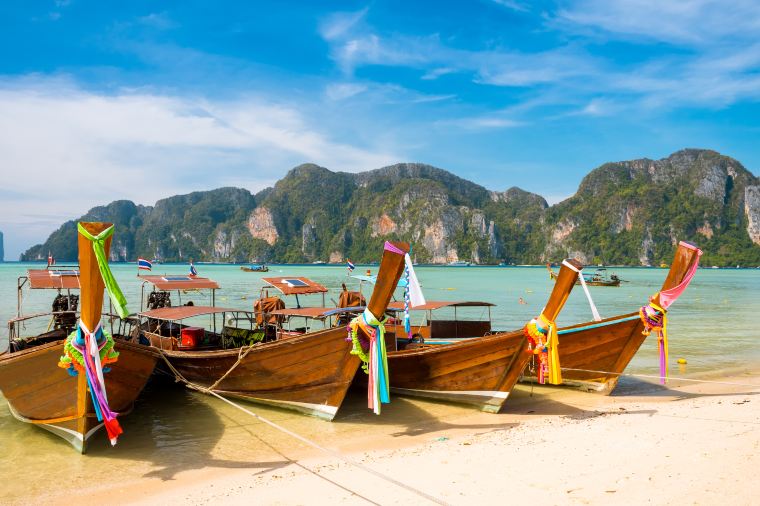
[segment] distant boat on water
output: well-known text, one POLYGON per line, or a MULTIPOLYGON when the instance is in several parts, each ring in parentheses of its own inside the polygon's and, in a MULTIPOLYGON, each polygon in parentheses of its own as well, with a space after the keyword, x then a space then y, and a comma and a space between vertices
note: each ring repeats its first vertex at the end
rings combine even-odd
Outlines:
MULTIPOLYGON (((606 268, 602 267, 598 267, 593 274, 583 274, 583 279, 588 286, 619 286, 622 280, 615 273, 609 274, 606 268)), ((547 269, 549 270, 551 279, 556 280, 557 275, 551 268, 550 264, 547 264, 547 269)), ((580 277, 576 282, 576 284, 581 284, 580 277)))
POLYGON ((449 266, 458 267, 462 267, 471 266, 470 262, 465 261, 461 260, 456 260, 458 261, 453 261, 447 264, 449 266))
POLYGON ((264 264, 259 265, 241 266, 241 270, 245 272, 268 272, 269 268, 264 264))

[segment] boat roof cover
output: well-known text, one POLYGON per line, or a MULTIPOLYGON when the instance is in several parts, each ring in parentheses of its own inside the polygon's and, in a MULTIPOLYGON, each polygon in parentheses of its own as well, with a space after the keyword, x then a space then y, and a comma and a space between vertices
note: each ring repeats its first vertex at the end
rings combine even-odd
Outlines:
POLYGON ((151 275, 137 276, 141 279, 152 284, 159 290, 167 291, 172 290, 212 289, 216 289, 220 288, 219 284, 215 281, 207 278, 185 275, 170 275, 151 275))
POLYGON ((352 274, 350 277, 362 281, 368 282, 373 284, 376 283, 376 276, 370 275, 368 275, 370 276, 357 274, 357 275, 352 274))
POLYGON ((294 316, 321 319, 334 315, 350 312, 360 312, 366 309, 362 306, 358 306, 356 307, 339 308, 317 307, 293 308, 285 308, 273 311, 267 314, 273 315, 294 316))
POLYGON ((79 269, 28 269, 28 278, 32 289, 80 289, 79 276, 79 269))
POLYGON ((245 309, 240 309, 224 308, 212 306, 177 306, 175 307, 167 307, 150 310, 139 313, 139 316, 164 320, 169 320, 176 321, 198 316, 228 312, 244 312, 251 313, 252 311, 245 309))
POLYGON ((285 295, 311 294, 320 293, 325 293, 329 290, 322 285, 304 277, 266 277, 261 279, 285 295))
MULTIPOLYGON (((488 302, 472 301, 427 301, 426 304, 413 307, 410 307, 411 310, 435 310, 447 307, 491 307, 496 305, 488 302)), ((394 301, 389 304, 388 309, 390 311, 403 311, 404 307, 404 301, 394 301)))

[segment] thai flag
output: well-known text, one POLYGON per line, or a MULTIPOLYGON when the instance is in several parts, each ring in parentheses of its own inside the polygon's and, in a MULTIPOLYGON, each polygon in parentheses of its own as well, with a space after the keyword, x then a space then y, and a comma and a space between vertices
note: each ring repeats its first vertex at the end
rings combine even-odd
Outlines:
POLYGON ((197 276, 198 273, 197 270, 194 265, 193 262, 190 262, 190 276, 197 276))
POLYGON ((138 258, 137 264, 138 268, 138 270, 146 270, 151 271, 152 269, 152 263, 148 260, 142 258, 138 258))
POLYGON ((349 260, 351 259, 347 259, 347 266, 349 274, 355 269, 355 265, 349 260))

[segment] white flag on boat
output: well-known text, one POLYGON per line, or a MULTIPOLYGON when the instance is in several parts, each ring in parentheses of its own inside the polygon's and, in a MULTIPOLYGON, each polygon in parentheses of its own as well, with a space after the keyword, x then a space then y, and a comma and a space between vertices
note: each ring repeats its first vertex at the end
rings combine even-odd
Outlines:
POLYGON ((411 307, 415 307, 423 305, 427 302, 426 301, 415 273, 412 261, 408 253, 405 258, 406 267, 408 271, 409 279, 407 288, 409 292, 410 303, 411 307))

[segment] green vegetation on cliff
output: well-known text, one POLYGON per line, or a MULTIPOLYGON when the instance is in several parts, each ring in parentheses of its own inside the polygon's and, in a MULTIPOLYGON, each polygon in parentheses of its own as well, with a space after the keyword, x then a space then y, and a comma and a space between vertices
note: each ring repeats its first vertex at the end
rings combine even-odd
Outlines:
MULTIPOLYGON (((376 261, 384 240, 391 238, 410 241, 418 262, 444 263, 458 259, 482 263, 539 263, 574 256, 588 263, 655 265, 669 261, 678 239, 694 242, 705 250, 703 263, 711 265, 760 265, 760 181, 735 160, 712 151, 688 149, 656 161, 645 159, 605 164, 586 175, 574 196, 552 207, 540 196, 514 187, 499 193, 425 164, 399 164, 359 174, 339 173, 311 164, 297 166, 271 188, 254 195, 244 189, 226 188, 166 198, 147 208, 123 200, 93 209, 80 219, 110 221, 118 224, 111 255, 114 260, 133 260, 138 256, 172 261, 187 260, 305 262, 350 259, 360 262, 376 261)), ((65 223, 42 244, 29 249, 22 259, 44 259, 50 250, 60 260, 76 259, 75 221, 65 223)))

